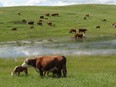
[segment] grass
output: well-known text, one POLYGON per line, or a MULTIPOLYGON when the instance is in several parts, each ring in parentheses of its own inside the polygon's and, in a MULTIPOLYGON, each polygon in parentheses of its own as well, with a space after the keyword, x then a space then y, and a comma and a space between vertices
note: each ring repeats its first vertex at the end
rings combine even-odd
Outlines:
POLYGON ((16 65, 21 65, 24 59, 25 58, 7 59, 1 58, 0 61, 0 86, 3 87, 39 87, 54 87, 52 86, 59 87, 115 87, 116 85, 116 68, 115 70, 116 64, 116 55, 111 55, 113 56, 66 56, 67 58, 67 64, 68 74, 67 78, 52 78, 51 75, 47 76, 43 78, 40 78, 39 74, 32 68, 29 68, 29 76, 24 76, 24 72, 23 74, 22 72, 20 77, 12 77, 11 78, 10 73, 16 65))
POLYGON ((64 37, 65 38, 69 38, 73 36, 73 34, 69 34, 69 30, 72 28, 87 28, 88 30, 86 34, 88 38, 86 39, 95 39, 100 38, 99 35, 105 36, 107 36, 103 38, 112 38, 116 33, 115 34, 116 30, 110 25, 115 22, 116 18, 115 16, 116 14, 115 8, 116 10, 116 6, 114 5, 73 5, 71 6, 58 6, 54 7, 46 6, 33 6, 27 7, 29 6, 21 7, 1 7, 0 10, 0 41, 13 41, 22 40, 33 39, 58 38, 64 37), (55 13, 58 12, 60 16, 58 17, 48 17, 48 19, 49 20, 43 19, 43 26, 38 26, 37 24, 40 15, 44 15, 46 13, 55 13), (33 21, 36 23, 32 26, 34 26, 34 29, 30 29, 30 25, 24 24, 21 23, 22 19, 26 19, 28 21, 33 21), (46 24, 48 21, 52 21, 54 25, 54 26, 51 27, 46 24), (90 16, 87 20, 83 20, 83 17, 87 14, 91 15, 90 16), (12 31, 10 30, 14 27, 18 28, 17 29, 17 31, 12 31), (97 24, 101 26, 101 29, 96 29, 97 24), (105 19, 108 21, 104 22, 100 21, 103 19, 105 19), (16 14, 20 11, 21 15, 16 14))

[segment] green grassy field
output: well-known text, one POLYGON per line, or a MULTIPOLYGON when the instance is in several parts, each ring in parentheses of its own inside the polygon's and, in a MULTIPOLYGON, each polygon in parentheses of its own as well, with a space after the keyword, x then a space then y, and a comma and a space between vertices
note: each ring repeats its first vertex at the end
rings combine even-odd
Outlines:
POLYGON ((101 38, 98 36, 102 36, 106 38, 110 38, 114 37, 115 34, 116 36, 116 29, 111 26, 111 24, 116 22, 116 6, 114 5, 96 5, 92 4, 94 5, 81 5, 63 6, 50 7, 44 6, 46 7, 42 6, 39 7, 35 6, 25 7, 27 6, 21 7, 1 7, 0 10, 0 41, 14 41, 18 40, 37 39, 45 39, 57 38, 61 38, 61 37, 65 38, 69 38, 75 35, 72 34, 69 34, 69 30, 72 28, 85 28, 89 30, 86 33, 87 39, 97 39, 101 38), (40 15, 43 15, 47 13, 59 13, 59 17, 45 17, 49 19, 43 19, 43 26, 38 26, 37 23, 39 19, 40 15), (21 23, 22 19, 26 19, 28 21, 33 21, 36 23, 32 26, 34 26, 34 29, 30 29, 31 25, 21 23), (91 16, 86 19, 88 20, 83 20, 83 17, 87 14, 88 14, 91 16), (48 23, 49 21, 53 22, 53 26, 51 26, 51 27, 47 25, 47 21, 48 23), (17 29, 17 31, 12 31, 10 30, 14 27, 18 28, 17 29), (96 29, 96 25, 97 26, 100 25, 101 27, 101 29, 96 29), (100 21, 104 19, 108 20, 106 22, 100 21), (20 14, 22 15, 18 15, 18 12, 22 13, 20 14))
POLYGON ((1 58, 0 61, 0 87, 116 87, 116 55, 111 55, 113 56, 66 56, 67 58, 67 65, 68 73, 67 78, 52 78, 50 73, 50 75, 43 78, 40 78, 39 74, 32 68, 30 66, 29 70, 29 74, 30 75, 26 76, 22 72, 20 77, 12 77, 11 78, 10 73, 16 65, 21 65, 24 60, 23 58, 11 59, 5 59, 1 58))
MULTIPOLYGON (((85 28, 89 31, 86 32, 86 36, 87 36, 86 40, 90 41, 91 40, 96 40, 105 39, 103 40, 111 39, 115 39, 116 32, 116 28, 114 28, 110 25, 113 23, 116 23, 116 6, 114 5, 96 5, 93 4, 89 5, 83 5, 61 6, 52 7, 46 6, 33 6, 27 7, 29 6, 19 7, 1 7, 0 10, 0 42, 7 41, 29 40, 42 39, 52 39, 57 38, 58 40, 62 38, 70 39, 74 35, 69 33, 70 28, 85 28), (43 26, 38 26, 37 23, 40 18, 38 17, 47 13, 59 13, 59 17, 46 17, 49 19, 42 19, 43 21, 43 26), (21 23, 22 19, 26 19, 28 21, 34 21, 35 23, 34 25, 30 25, 21 23), (50 21, 53 22, 53 26, 48 26, 46 23, 50 21), (83 20, 83 17, 87 14, 91 15, 86 19, 88 20, 83 20), (96 29, 97 28, 95 27, 99 25, 102 27, 100 29, 96 29), (10 30, 13 28, 15 27, 18 29, 15 31, 10 30), (104 19, 108 20, 106 22, 100 21, 104 19), (30 29, 31 26, 34 26, 34 29, 30 29), (21 15, 16 14, 20 11, 21 15)), ((112 55, 108 56, 109 55, 105 56, 66 56, 67 58, 67 64, 68 74, 67 78, 52 78, 51 73, 50 75, 43 78, 40 78, 39 74, 32 68, 29 68, 29 76, 25 76, 22 72, 20 77, 11 77, 10 74, 13 69, 16 65, 21 65, 24 60, 24 58, 15 58, 17 59, 9 58, 0 58, 0 87, 116 87, 116 55, 112 55)))

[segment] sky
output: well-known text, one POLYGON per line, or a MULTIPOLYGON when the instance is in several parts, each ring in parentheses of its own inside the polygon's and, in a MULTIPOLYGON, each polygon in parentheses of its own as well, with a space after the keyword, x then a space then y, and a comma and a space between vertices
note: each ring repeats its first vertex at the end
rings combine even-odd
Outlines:
POLYGON ((0 7, 16 6, 62 6, 66 5, 79 4, 111 4, 116 5, 116 0, 0 0, 0 7))

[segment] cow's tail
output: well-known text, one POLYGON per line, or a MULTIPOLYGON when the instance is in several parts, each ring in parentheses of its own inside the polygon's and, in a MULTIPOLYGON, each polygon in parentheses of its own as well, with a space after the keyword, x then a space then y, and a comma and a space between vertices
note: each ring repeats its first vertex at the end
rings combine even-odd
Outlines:
POLYGON ((66 57, 64 56, 62 56, 63 60, 63 65, 62 69, 64 77, 68 76, 67 75, 67 71, 66 64, 66 57))

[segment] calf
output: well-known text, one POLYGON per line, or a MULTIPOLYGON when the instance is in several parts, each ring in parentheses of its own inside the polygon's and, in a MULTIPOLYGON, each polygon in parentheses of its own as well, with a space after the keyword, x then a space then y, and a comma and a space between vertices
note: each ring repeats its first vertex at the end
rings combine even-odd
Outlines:
POLYGON ((17 66, 16 66, 11 74, 11 76, 18 75, 19 77, 20 73, 21 72, 25 72, 26 75, 28 75, 28 72, 27 67, 17 66))

